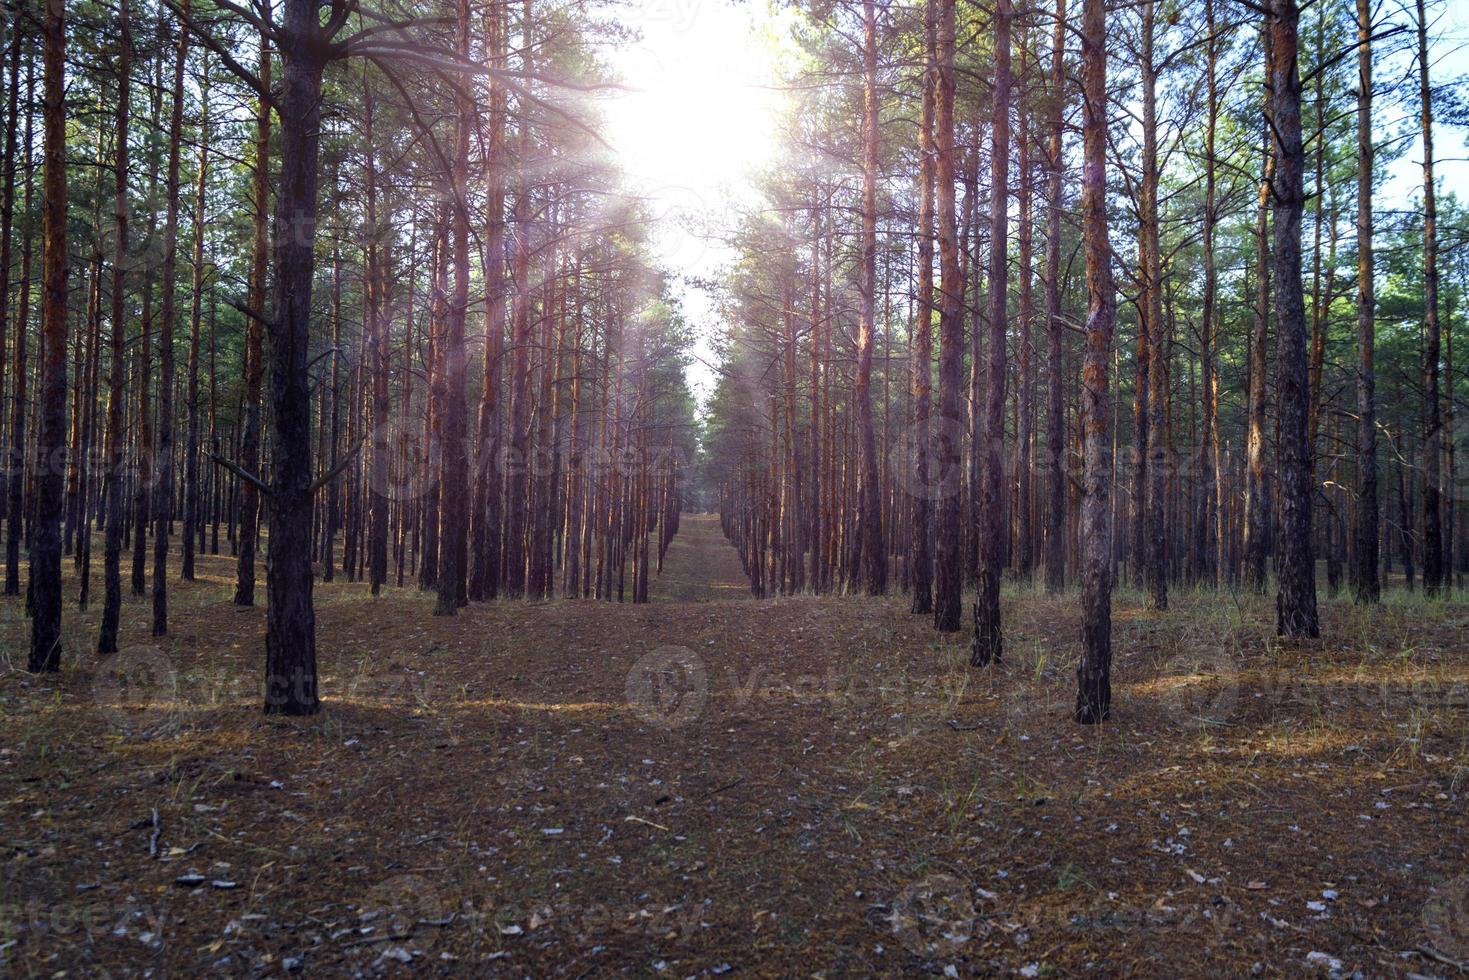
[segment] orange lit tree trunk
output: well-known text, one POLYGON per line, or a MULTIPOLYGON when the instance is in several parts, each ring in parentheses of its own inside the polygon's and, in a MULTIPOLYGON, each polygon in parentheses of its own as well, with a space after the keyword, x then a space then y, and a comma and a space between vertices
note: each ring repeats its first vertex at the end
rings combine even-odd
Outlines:
POLYGON ((1106 720, 1110 714, 1111 620, 1111 523, 1110 510, 1112 447, 1108 430, 1109 403, 1109 364, 1116 308, 1106 210, 1107 125, 1105 0, 1084 0, 1082 31, 1083 138, 1084 142, 1081 202, 1089 305, 1085 331, 1080 420, 1083 440, 1084 469, 1079 534, 1082 593, 1082 655, 1078 670, 1078 694, 1074 713, 1076 722, 1092 725, 1106 720))

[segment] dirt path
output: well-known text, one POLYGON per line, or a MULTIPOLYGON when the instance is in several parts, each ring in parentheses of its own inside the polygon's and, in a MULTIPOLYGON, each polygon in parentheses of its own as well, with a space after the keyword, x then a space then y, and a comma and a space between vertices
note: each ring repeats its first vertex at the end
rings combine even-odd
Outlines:
POLYGON ((794 596, 752 601, 714 518, 686 516, 650 605, 583 601, 474 603, 454 617, 434 617, 432 594, 336 580, 316 587, 323 715, 296 723, 260 715, 264 610, 232 606, 233 560, 201 555, 199 581, 173 586, 170 636, 152 639, 147 601, 125 598, 117 657, 103 662, 92 651, 100 603, 78 612, 69 561, 62 673, 36 678, 22 669, 28 626, 19 597, 0 607, 0 976, 479 976, 707 978, 785 976, 1325 976, 1311 952, 1343 961, 1333 975, 1445 975, 1419 948, 1430 943, 1462 960, 1469 937, 1464 693, 1469 688, 1468 603, 1392 595, 1369 612, 1329 597, 1322 602, 1324 642, 1277 644, 1270 598, 1179 592, 1161 616, 1124 591, 1114 609, 1114 714, 1107 725, 1081 729, 1070 722, 1079 621, 1076 595, 1006 594, 1006 659, 983 672, 968 667, 968 635, 939 636, 903 597, 794 596))
POLYGON ((748 581, 743 573, 737 552, 723 536, 716 515, 700 514, 684 514, 681 519, 678 533, 670 544, 665 558, 663 572, 650 584, 653 601, 690 601, 699 602, 750 597, 748 581))

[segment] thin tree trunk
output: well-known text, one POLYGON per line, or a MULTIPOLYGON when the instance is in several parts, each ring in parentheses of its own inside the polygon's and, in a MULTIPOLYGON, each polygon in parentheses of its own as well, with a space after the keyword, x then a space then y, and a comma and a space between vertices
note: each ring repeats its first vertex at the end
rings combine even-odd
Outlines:
POLYGON ((1424 360, 1423 521, 1423 581, 1426 595, 1437 596, 1444 579, 1441 508, 1442 440, 1442 411, 1440 389, 1441 334, 1438 305, 1438 288, 1436 191, 1434 169, 1432 95, 1430 84, 1425 0, 1416 0, 1417 28, 1417 52, 1423 157, 1424 200, 1423 205, 1424 321, 1425 339, 1424 360))
POLYGON ((854 392, 861 445, 861 527, 862 576, 868 595, 883 595, 887 588, 887 570, 881 518, 881 502, 875 433, 870 385, 876 329, 875 312, 876 286, 876 199, 878 130, 877 79, 877 27, 874 0, 864 0, 863 69, 863 169, 861 257, 859 271, 859 324, 857 346, 857 377, 854 392))
POLYGON ((999 595, 1004 559, 1005 524, 1004 505, 1004 422, 1006 367, 1006 326, 1008 275, 1008 218, 1010 71, 1011 0, 996 0, 995 29, 994 106, 991 127, 991 201, 988 291, 989 367, 986 391, 984 444, 985 450, 979 535, 979 580, 971 663, 981 667, 1001 659, 1003 648, 999 595))
POLYGON ((1066 0, 1056 0, 1048 113, 1047 184, 1044 300, 1048 343, 1047 463, 1048 467, 1046 523, 1046 588, 1051 595, 1060 592, 1065 584, 1065 540, 1067 484, 1065 474, 1064 372, 1062 339, 1064 325, 1061 318, 1061 205, 1063 166, 1063 112, 1066 90, 1065 80, 1066 0))
MULTIPOLYGON (((451 202, 450 241, 454 279, 448 314, 445 360, 446 398, 444 422, 443 475, 441 482, 441 558, 436 615, 454 615, 458 607, 467 604, 467 495, 469 491, 465 428, 465 328, 469 278, 467 185, 470 130, 474 123, 474 110, 466 90, 460 87, 456 100, 455 155, 451 163, 451 202)), ((458 0, 458 52, 467 61, 470 49, 470 16, 468 0, 458 0)))
MULTIPOLYGON (((919 143, 920 162, 919 183, 920 208, 917 235, 917 320, 912 342, 913 402, 913 483, 911 523, 912 596, 911 611, 916 614, 933 613, 933 557, 930 547, 931 496, 930 491, 930 422, 932 406, 933 225, 934 219, 935 148, 933 134, 937 52, 936 0, 924 0, 924 69, 922 85, 919 143)), ((952 124, 952 104, 948 107, 952 124)))
POLYGON ((194 582, 196 546, 202 548, 201 494, 199 464, 199 383, 202 304, 205 265, 204 254, 210 131, 210 86, 207 50, 201 62, 201 114, 193 223, 194 234, 187 392, 187 408, 188 414, 185 459, 186 500, 181 563, 182 579, 194 582))
POLYGON ((31 642, 27 669, 33 673, 59 671, 61 650, 61 547, 60 526, 66 446, 67 344, 67 289, 68 267, 66 231, 67 203, 65 85, 66 30, 64 0, 46 0, 42 17, 44 126, 43 239, 43 294, 42 301, 36 489, 30 557, 31 642))
MULTIPOLYGON (((176 361, 174 347, 180 165, 185 70, 188 51, 188 32, 180 23, 173 74, 172 101, 168 135, 169 144, 165 180, 165 221, 163 246, 161 310, 159 344, 160 368, 158 383, 158 456, 154 503, 153 610, 152 635, 162 636, 168 633, 167 576, 168 553, 173 517, 174 474, 174 396, 176 361)), ((180 9, 186 18, 190 0, 181 0, 180 9)))
POLYGON ((121 555, 126 529, 123 471, 126 417, 125 302, 128 237, 128 142, 130 103, 131 22, 129 0, 120 0, 118 18, 119 59, 117 65, 118 97, 114 122, 116 134, 114 201, 114 251, 111 281, 109 394, 107 412, 107 427, 104 437, 104 494, 107 519, 104 549, 104 602, 96 651, 101 654, 116 653, 121 601, 121 555))
POLYGON ((1142 293, 1143 321, 1148 351, 1147 364, 1146 490, 1143 509, 1145 554, 1139 556, 1146 571, 1147 605, 1154 610, 1165 610, 1168 606, 1166 551, 1166 484, 1168 465, 1165 431, 1168 390, 1167 333, 1162 311, 1162 279, 1159 232, 1159 173, 1157 138, 1157 71, 1154 57, 1155 7, 1153 0, 1144 0, 1142 11, 1142 40, 1141 67, 1143 91, 1143 149, 1139 232, 1143 283, 1142 293))
MULTIPOLYGON (((256 132, 256 151, 252 196, 254 223, 252 262, 247 294, 249 311, 245 317, 244 378, 244 420, 239 449, 239 464, 246 472, 258 475, 260 466, 260 425, 264 353, 263 346, 266 312, 269 241, 266 222, 269 209, 269 169, 271 109, 269 104, 262 98, 257 105, 256 132)), ((260 511, 259 492, 250 480, 238 480, 237 579, 233 602, 241 606, 254 606, 256 581, 255 566, 260 511)), ((270 86, 271 56, 269 45, 262 35, 258 75, 265 86, 270 86)), ((276 454, 282 450, 278 444, 272 447, 276 454)))

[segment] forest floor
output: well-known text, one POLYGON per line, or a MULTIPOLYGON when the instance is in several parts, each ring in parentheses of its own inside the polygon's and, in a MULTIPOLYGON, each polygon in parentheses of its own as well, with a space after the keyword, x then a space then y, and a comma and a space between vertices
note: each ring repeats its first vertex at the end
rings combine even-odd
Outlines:
POLYGON ((98 610, 66 612, 68 647, 59 676, 24 673, 25 625, 19 600, 0 600, 0 974, 16 976, 265 974, 546 976, 867 975, 1151 976, 1454 975, 1469 957, 1469 604, 1394 594, 1365 613, 1342 599, 1323 600, 1323 643, 1276 643, 1270 599, 1178 592, 1168 613, 1146 614, 1136 593, 1116 595, 1113 719, 1092 729, 1070 723, 1079 620, 1075 595, 1052 598, 1013 584, 1004 593, 1007 651, 998 667, 969 669, 967 635, 938 637, 901 596, 750 599, 713 518, 686 517, 651 605, 493 603, 434 619, 431 598, 396 588, 373 600, 361 584, 317 585, 324 713, 304 722, 265 719, 258 711, 263 613, 230 606, 230 559, 204 558, 200 582, 173 587, 173 634, 152 641, 143 599, 126 602, 120 659, 102 664, 89 652, 98 610))

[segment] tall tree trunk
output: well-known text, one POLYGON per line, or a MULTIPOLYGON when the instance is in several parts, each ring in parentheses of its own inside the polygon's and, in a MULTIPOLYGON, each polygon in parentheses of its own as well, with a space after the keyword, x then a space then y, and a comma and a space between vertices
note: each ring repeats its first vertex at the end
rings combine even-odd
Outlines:
MULTIPOLYGON (((239 465, 248 473, 259 476, 261 411, 264 359, 263 341, 267 312, 267 269, 269 262, 269 237, 267 227, 269 208, 269 164, 271 129, 271 106, 262 98, 257 105, 256 132, 256 152, 252 189, 254 224, 252 260, 247 297, 248 312, 245 317, 244 378, 244 418, 239 450, 239 465)), ((238 480, 237 579, 233 602, 241 606, 254 606, 256 578, 255 567, 260 512, 259 491, 251 480, 238 480)), ((263 35, 260 41, 259 79, 269 88, 271 72, 271 51, 263 35)), ((272 450, 278 454, 282 447, 275 445, 272 450)), ((272 526, 273 537, 278 530, 272 526)))
MULTIPOLYGON (((488 101, 490 114, 486 166, 488 183, 483 277, 486 295, 483 384, 479 416, 479 453, 475 474, 476 479, 474 509, 472 514, 473 554, 468 597, 478 600, 496 598, 500 589, 501 496, 502 486, 499 395, 505 324, 505 224, 504 217, 505 189, 504 171, 507 88, 499 78, 490 77, 488 101)), ((506 17, 502 5, 490 4, 486 12, 487 56, 491 67, 503 70, 506 65, 506 17)))
POLYGON ((963 481, 961 453, 965 426, 963 421, 964 287, 960 273, 958 232, 955 205, 955 53, 956 13, 954 0, 930 0, 938 3, 935 89, 934 170, 940 267, 940 333, 939 394, 941 425, 937 479, 930 477, 938 489, 938 511, 935 529, 936 551, 936 578, 935 627, 942 632, 958 632, 962 625, 962 592, 964 580, 961 515, 963 481))
POLYGON ((1080 412, 1084 460, 1084 481, 1079 520, 1083 645, 1074 718, 1080 724, 1097 724, 1107 719, 1110 713, 1111 619, 1111 540, 1110 507, 1112 451, 1108 430, 1109 360, 1116 309, 1106 211, 1106 168, 1108 127, 1106 71, 1105 0, 1085 0, 1082 29, 1084 157, 1081 200, 1089 307, 1086 325, 1080 412))
POLYGON ((46 0, 42 17, 44 126, 43 241, 43 286, 41 332, 36 488, 30 555, 30 606, 32 619, 28 671, 35 673, 59 671, 61 650, 61 548, 60 527, 66 447, 67 343, 67 290, 68 268, 66 229, 67 205, 65 85, 66 30, 64 0, 46 0))
POLYGON ((283 77, 279 97, 281 170, 275 217, 275 302, 270 324, 269 369, 272 433, 270 513, 271 549, 267 565, 266 714, 309 715, 319 711, 311 557, 312 490, 310 381, 307 367, 317 205, 318 156, 325 47, 321 40, 315 0, 285 0, 281 50, 283 77))
POLYGON ((28 327, 30 316, 30 292, 34 237, 31 210, 34 184, 32 139, 34 91, 34 66, 27 64, 27 92, 23 142, 25 179, 20 288, 17 307, 12 366, 13 390, 10 449, 12 456, 14 477, 9 481, 8 493, 4 595, 17 597, 20 593, 19 557, 22 533, 29 517, 25 512, 27 474, 30 470, 25 464, 26 432, 28 327))
MULTIPOLYGON (((513 598, 523 597, 526 584, 526 537, 527 479, 531 400, 530 369, 531 340, 529 270, 531 219, 529 179, 518 170, 515 179, 515 200, 513 216, 511 418, 511 453, 506 504, 508 509, 505 534, 505 594, 513 598)), ((532 147, 528 106, 522 104, 519 122, 519 155, 522 160, 528 160, 532 147)), ((525 0, 522 9, 522 30, 528 37, 531 23, 531 1, 525 0)), ((523 70, 528 76, 533 69, 530 44, 522 46, 523 70)))
MULTIPOLYGON (((1268 239, 1272 184, 1276 163, 1271 147, 1270 125, 1264 127, 1264 172, 1260 183, 1255 231, 1256 241, 1256 290, 1253 330, 1249 343, 1248 406, 1246 442, 1247 467, 1243 527, 1244 583, 1253 593, 1264 594, 1266 584, 1267 526, 1264 435, 1267 377, 1266 345, 1270 297, 1269 246, 1268 239)), ((1264 39, 1267 73, 1273 65, 1272 33, 1267 26, 1264 39)))
POLYGON ((1433 146, 1432 96, 1430 84, 1425 0, 1416 0, 1418 65, 1424 189, 1423 214, 1424 307, 1424 389, 1423 583, 1427 595, 1436 597, 1444 579, 1441 509, 1442 438, 1442 412, 1440 386, 1441 337, 1438 304, 1437 222, 1433 146))
MULTIPOLYGON (((202 548, 201 494, 199 464, 200 435, 199 396, 200 345, 205 262, 204 250, 209 162, 210 122, 210 83, 207 50, 202 58, 200 95, 201 109, 193 227, 192 276, 187 391, 187 426, 185 458, 186 502, 182 541, 181 574, 185 581, 194 581, 196 546, 202 548)), ((335 384, 331 394, 335 400, 335 384)))
MULTIPOLYGON (((137 362, 137 463, 133 491, 133 539, 131 581, 132 594, 141 597, 148 594, 147 563, 147 536, 151 526, 156 457, 155 440, 157 433, 152 406, 152 380, 154 368, 152 354, 154 263, 151 251, 142 256, 143 277, 141 311, 141 332, 137 362)), ((157 226, 157 194, 160 163, 157 150, 159 143, 151 143, 146 166, 149 178, 146 202, 149 233, 157 226)), ((153 59, 154 68, 149 91, 149 132, 159 132, 161 125, 163 79, 163 58, 153 59)))
POLYGON ((911 611, 916 614, 933 613, 933 558, 930 547, 931 496, 930 491, 930 436, 932 364, 934 174, 934 92, 937 55, 936 0, 924 0, 924 68, 922 84, 919 142, 920 161, 919 182, 920 209, 918 222, 916 322, 912 348, 913 396, 913 485, 911 522, 912 590, 911 611))
POLYGON ((104 602, 96 651, 102 655, 116 652, 121 600, 121 555, 126 528, 123 470, 125 437, 126 365, 125 295, 128 254, 128 143, 130 104, 131 24, 129 0, 120 0, 117 23, 119 52, 117 66, 118 96, 114 121, 116 134, 114 201, 114 250, 111 279, 109 398, 104 443, 105 465, 103 481, 107 521, 104 548, 104 602))
POLYGON ((1028 81, 1030 58, 1029 32, 1022 21, 1018 43, 1020 99, 1017 104, 1016 150, 1017 154, 1018 241, 1019 357, 1016 438, 1016 542, 1015 567, 1021 582, 1028 584, 1032 581, 1034 565, 1032 463, 1033 454, 1034 382, 1031 352, 1032 322, 1034 318, 1033 289, 1033 199, 1029 102, 1025 91, 1028 81))
MULTIPOLYGON (((154 501, 153 612, 152 635, 162 636, 168 633, 167 577, 168 555, 174 503, 174 397, 176 361, 174 348, 180 166, 185 70, 188 52, 188 32, 180 22, 173 73, 172 101, 168 135, 169 144, 165 180, 165 218, 162 271, 162 288, 159 344, 160 368, 158 382, 158 458, 154 501)), ((190 0, 181 0, 180 9, 186 18, 190 0)))
POLYGON ((885 594, 887 586, 887 570, 881 518, 881 501, 875 431, 870 387, 876 328, 876 199, 878 131, 877 56, 877 27, 874 0, 864 0, 863 67, 863 166, 861 258, 859 272, 860 317, 857 344, 857 377, 854 392, 861 445, 860 522, 862 577, 869 595, 885 594))
POLYGON ((393 233, 392 221, 379 211, 377 162, 374 142, 376 103, 371 74, 367 74, 364 80, 363 108, 365 206, 368 234, 365 246, 365 325, 370 377, 365 383, 370 389, 371 441, 370 478, 368 482, 369 525, 367 536, 368 577, 371 595, 379 595, 388 575, 388 533, 393 501, 389 493, 392 446, 389 393, 390 363, 387 290, 393 233))
POLYGON ((1064 366, 1062 341, 1064 325, 1061 318, 1061 208, 1063 168, 1063 112, 1066 90, 1065 80, 1066 0, 1056 0, 1051 69, 1048 97, 1047 198, 1044 297, 1048 344, 1047 377, 1047 440, 1046 569, 1046 588, 1051 595, 1060 592, 1065 584, 1065 540, 1067 485, 1065 470, 1064 366))
MULTIPOLYGON (((19 119, 20 62, 23 56, 22 42, 24 35, 17 21, 11 24, 11 39, 8 51, 8 91, 6 95, 3 186, 0 190, 0 433, 5 427, 4 407, 7 403, 7 387, 6 358, 11 308, 9 301, 15 204, 19 119)), ((16 464, 22 459, 24 447, 10 445, 7 449, 0 471, 0 515, 13 523, 21 516, 9 508, 9 485, 21 478, 22 468, 16 464)), ((26 341, 22 328, 15 331, 14 342, 22 346, 26 341)))
MULTIPOLYGON (((467 496, 469 492, 465 429, 465 329, 469 277, 467 185, 470 130, 474 124, 474 109, 466 89, 461 86, 458 92, 454 158, 451 162, 451 196, 450 241, 454 279, 446 332, 445 371, 447 393, 444 420, 443 477, 441 481, 441 560, 436 615, 454 615, 457 608, 467 603, 467 496)), ((470 17, 468 0, 458 0, 458 52, 467 61, 470 49, 470 17)))
POLYGON ((1298 10, 1295 0, 1272 0, 1270 23, 1272 37, 1270 71, 1272 128, 1275 150, 1273 248, 1280 425, 1278 466, 1280 498, 1277 632, 1284 637, 1319 636, 1313 557, 1311 455, 1308 439, 1309 377, 1306 349, 1306 325, 1301 276, 1301 226, 1304 201, 1304 150, 1301 125, 1301 85, 1298 67, 1298 10))
POLYGON ((1004 504, 1004 422, 1006 367, 1006 326, 1008 275, 1008 218, 1010 71, 1011 0, 997 0, 994 27, 995 34, 994 103, 992 120, 990 245, 988 287, 989 365, 985 407, 981 521, 979 532, 979 580, 971 658, 973 666, 983 666, 1001 659, 1003 646, 999 599, 1000 583, 1004 562, 1005 523, 1004 504))
POLYGON ((1158 195, 1160 178, 1157 141, 1157 70, 1154 56, 1155 6, 1153 0, 1144 0, 1142 11, 1142 50, 1141 54, 1143 146, 1139 234, 1142 257, 1142 303, 1147 346, 1147 456, 1144 513, 1144 555, 1140 556, 1146 569, 1147 605, 1154 610, 1165 610, 1168 604, 1167 587, 1165 504, 1168 463, 1165 433, 1168 392, 1167 328, 1163 317, 1158 195))
POLYGON ((1219 108, 1217 69, 1219 46, 1214 0, 1206 0, 1207 35, 1207 97, 1205 147, 1205 194, 1202 233, 1204 275, 1200 334, 1201 385, 1203 399, 1201 428, 1200 471, 1203 501, 1195 544, 1200 581, 1210 581, 1219 589, 1225 584, 1222 550, 1224 545, 1223 474, 1220 467, 1218 436, 1218 391, 1216 345, 1216 308, 1218 273, 1215 252, 1215 230, 1217 219, 1216 139, 1219 108))

